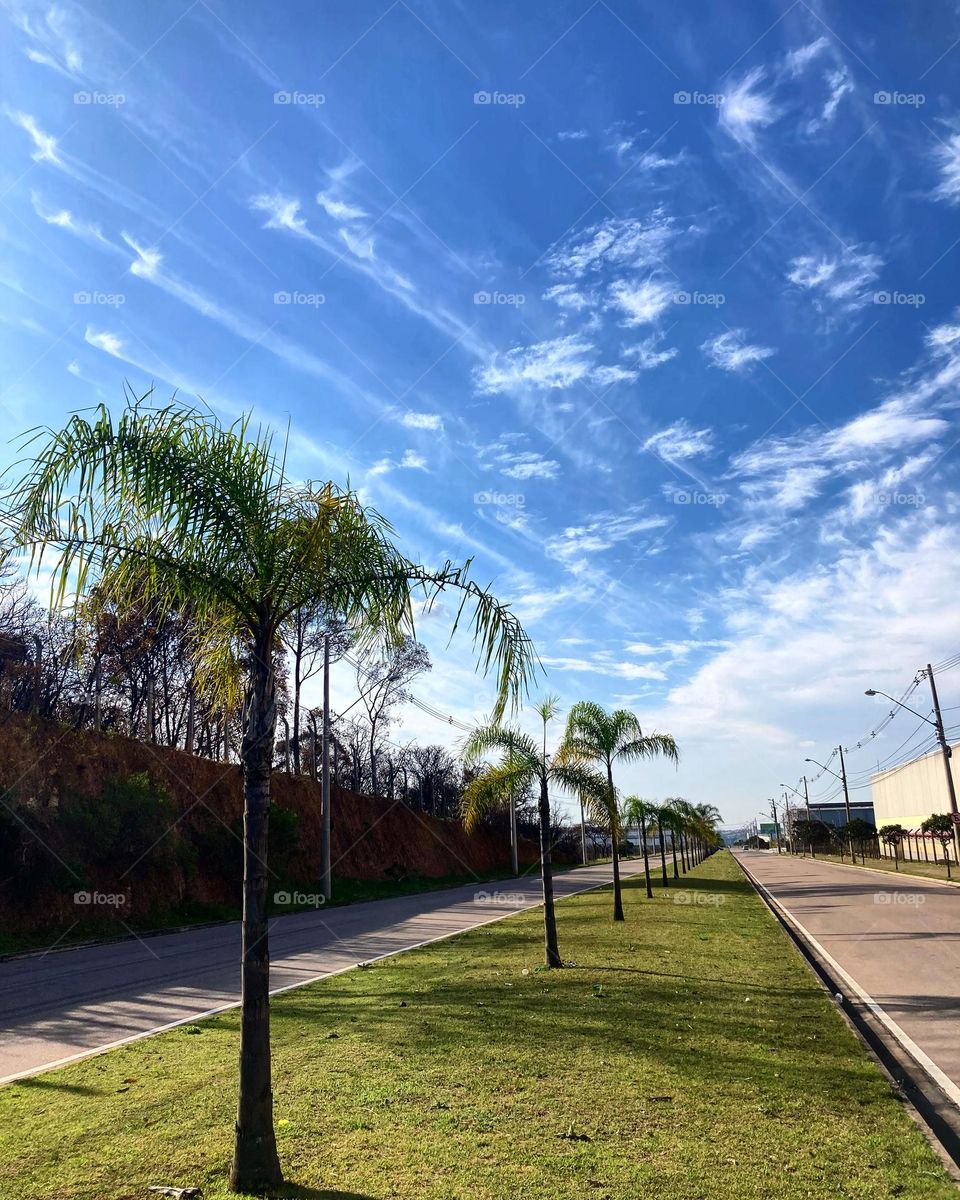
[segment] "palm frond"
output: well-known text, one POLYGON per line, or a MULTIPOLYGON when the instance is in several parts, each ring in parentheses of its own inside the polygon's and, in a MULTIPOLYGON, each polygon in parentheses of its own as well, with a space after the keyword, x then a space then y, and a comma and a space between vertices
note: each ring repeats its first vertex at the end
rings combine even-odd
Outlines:
POLYGON ((625 761, 636 761, 653 757, 663 757, 675 763, 679 762, 679 749, 675 740, 671 735, 654 733, 623 743, 618 750, 617 757, 625 761))
POLYGON ((461 799, 461 811, 467 833, 475 833, 484 817, 501 808, 511 795, 521 794, 528 785, 532 777, 528 762, 518 758, 510 758, 499 764, 488 768, 468 784, 461 799))

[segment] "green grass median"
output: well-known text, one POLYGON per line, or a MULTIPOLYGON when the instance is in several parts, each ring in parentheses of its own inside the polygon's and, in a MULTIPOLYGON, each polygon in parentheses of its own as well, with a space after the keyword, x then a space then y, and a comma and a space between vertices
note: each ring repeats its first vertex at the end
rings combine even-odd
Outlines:
MULTIPOLYGON (((560 971, 542 971, 542 915, 535 910, 278 997, 272 1007, 278 1139, 290 1197, 423 1200, 628 1200, 647 1195, 685 1200, 839 1197, 954 1197, 955 1188, 926 1140, 726 852, 647 902, 637 880, 625 884, 626 923, 614 926, 608 890, 582 894, 558 904, 561 953, 572 965, 560 971)), ((232 1147, 239 1015, 231 1012, 0 1090, 0 1196, 18 1200, 133 1200, 151 1184, 203 1187, 204 1200, 227 1196, 225 1173, 232 1147)))

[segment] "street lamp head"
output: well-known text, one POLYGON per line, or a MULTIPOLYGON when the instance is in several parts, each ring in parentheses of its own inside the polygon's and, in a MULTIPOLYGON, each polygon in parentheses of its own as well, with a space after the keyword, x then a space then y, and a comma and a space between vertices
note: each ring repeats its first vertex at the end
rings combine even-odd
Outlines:
POLYGON ((864 694, 867 696, 874 696, 878 693, 873 689, 867 689, 864 694))
POLYGON ((815 761, 806 757, 804 761, 808 763, 815 761))

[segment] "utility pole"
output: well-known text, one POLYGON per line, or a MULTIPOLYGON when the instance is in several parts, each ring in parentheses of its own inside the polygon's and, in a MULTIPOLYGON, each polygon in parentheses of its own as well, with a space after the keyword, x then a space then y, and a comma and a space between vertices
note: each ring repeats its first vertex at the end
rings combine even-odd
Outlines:
POLYGON ((843 786, 846 818, 848 825, 851 820, 851 813, 848 787, 842 745, 838 746, 841 769, 841 777, 843 786))
POLYGON ((945 768, 952 819, 954 823, 954 839, 958 854, 960 860, 960 834, 957 797, 951 766, 952 750, 946 738, 938 697, 932 665, 927 664, 926 671, 930 684, 934 708, 936 732, 941 749, 945 768))
POLYGON ((782 852, 779 823, 777 818, 776 805, 774 799, 770 797, 771 810, 775 828, 778 855, 783 853, 782 852))
POLYGON ((321 889, 326 901, 332 898, 331 864, 331 800, 330 775, 330 633, 324 633, 323 700, 322 760, 321 779, 321 889))

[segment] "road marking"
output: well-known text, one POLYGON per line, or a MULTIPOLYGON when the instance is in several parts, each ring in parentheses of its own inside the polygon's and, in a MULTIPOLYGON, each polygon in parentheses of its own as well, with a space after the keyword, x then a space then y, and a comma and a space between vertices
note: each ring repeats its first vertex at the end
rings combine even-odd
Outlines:
MULTIPOLYGON (((2 1086, 80 1061, 187 1024, 191 1024, 239 1007, 242 1001, 236 1000, 96 1047, 0 1078, 0 1086, 2 1086)), ((542 906, 542 899, 530 901, 520 908, 417 942, 362 960, 367 963, 379 962, 391 957, 433 944, 542 906)), ((269 996, 273 997, 357 969, 359 963, 318 974, 307 979, 270 990, 269 996)), ((574 896, 612 885, 612 878, 568 893, 554 899, 559 903, 574 896)), ((638 869, 625 877, 631 878, 642 872, 638 869)))
POLYGON ((748 868, 740 862, 743 869, 758 890, 764 893, 789 924, 793 925, 830 966, 843 982, 870 1010, 885 1027, 938 1085, 956 1107, 960 1108, 960 1088, 945 1073, 844 969, 792 913, 785 906, 768 887, 759 881, 748 868))

